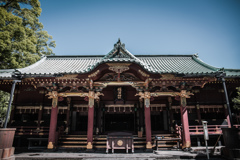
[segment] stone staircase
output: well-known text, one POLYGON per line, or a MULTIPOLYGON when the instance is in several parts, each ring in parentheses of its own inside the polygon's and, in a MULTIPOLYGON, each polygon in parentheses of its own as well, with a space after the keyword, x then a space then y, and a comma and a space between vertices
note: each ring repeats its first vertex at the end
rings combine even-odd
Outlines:
MULTIPOLYGON (((87 135, 62 135, 59 139, 58 143, 58 147, 61 148, 71 148, 86 149, 87 143, 87 135)), ((93 139, 93 145, 94 149, 106 149, 106 145, 107 137, 106 135, 95 135, 93 139)), ((137 137, 137 135, 135 135, 133 136, 134 140, 134 148, 137 149, 145 149, 146 145, 146 143, 145 136, 141 137, 137 137)), ((176 148, 177 146, 177 142, 175 141, 162 141, 158 143, 158 148, 176 148)), ((164 136, 164 138, 175 138, 176 136, 176 134, 157 134, 152 136, 152 140, 153 148, 157 147, 156 146, 156 144, 154 140, 155 138, 155 136, 164 136)))

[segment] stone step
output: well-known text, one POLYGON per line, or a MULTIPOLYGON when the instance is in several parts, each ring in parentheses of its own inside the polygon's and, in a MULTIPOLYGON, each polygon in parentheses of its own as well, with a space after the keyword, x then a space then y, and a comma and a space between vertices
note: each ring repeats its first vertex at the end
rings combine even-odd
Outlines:
POLYGON ((61 141, 63 142, 58 142, 61 144, 87 144, 87 141, 61 141))
POLYGON ((83 138, 77 137, 79 138, 75 137, 61 137, 58 139, 63 140, 87 140, 87 138, 81 137, 83 138))
POLYGON ((59 145, 60 148, 86 148, 88 146, 86 145, 59 145))
MULTIPOLYGON (((87 135, 64 135, 60 137, 59 147, 66 148, 86 148, 87 144, 87 135)), ((106 148, 107 136, 105 135, 98 135, 93 137, 93 147, 96 148, 106 148)), ((134 148, 139 148, 137 149, 145 148, 146 146, 146 138, 145 136, 141 137, 139 137, 136 135, 133 136, 134 144, 134 148)), ((158 146, 158 148, 169 148, 176 147, 176 141, 172 140, 174 141, 159 141, 158 146)), ((156 134, 152 135, 152 141, 153 147, 156 147, 155 141, 155 136, 164 136, 164 138, 175 138, 176 136, 176 134, 156 134)))

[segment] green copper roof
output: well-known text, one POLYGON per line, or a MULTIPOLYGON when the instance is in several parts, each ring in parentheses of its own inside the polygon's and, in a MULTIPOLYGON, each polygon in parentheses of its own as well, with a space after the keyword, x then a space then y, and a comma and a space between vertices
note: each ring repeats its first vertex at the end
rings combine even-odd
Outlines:
POLYGON ((108 54, 104 55, 88 56, 90 55, 72 56, 50 56, 44 57, 40 60, 32 65, 25 68, 18 69, 14 72, 11 70, 0 70, 0 77, 5 78, 10 78, 14 74, 26 75, 31 76, 48 76, 58 74, 76 74, 87 73, 91 71, 99 65, 105 63, 127 63, 131 62, 139 65, 146 71, 152 73, 156 73, 160 74, 169 73, 181 74, 190 75, 213 75, 221 71, 226 72, 227 76, 240 77, 240 70, 226 69, 217 68, 209 65, 200 60, 196 54, 194 55, 133 55, 125 48, 125 44, 122 44, 120 40, 114 45, 114 47, 108 54))

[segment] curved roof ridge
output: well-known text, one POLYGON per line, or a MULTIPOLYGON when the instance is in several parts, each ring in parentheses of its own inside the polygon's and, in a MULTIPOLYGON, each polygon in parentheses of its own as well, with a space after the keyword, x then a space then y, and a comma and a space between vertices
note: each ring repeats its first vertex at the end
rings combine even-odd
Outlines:
POLYGON ((46 56, 42 56, 40 60, 33 64, 24 68, 20 68, 15 70, 21 73, 22 72, 26 72, 26 71, 31 69, 35 67, 44 62, 47 58, 46 56))
POLYGON ((51 55, 49 56, 45 56, 48 58, 82 58, 87 57, 87 58, 91 57, 96 58, 101 58, 105 56, 103 55, 51 55))
POLYGON ((194 55, 192 54, 184 54, 186 55, 178 54, 142 54, 140 55, 134 55, 137 57, 191 57, 194 55))
POLYGON ((209 69, 213 70, 214 71, 218 71, 220 68, 215 67, 208 64, 204 62, 199 58, 198 59, 198 54, 193 54, 192 57, 192 59, 196 61, 198 63, 208 68, 209 69))
POLYGON ((223 68, 224 71, 239 71, 240 73, 240 69, 236 69, 228 68, 223 68))

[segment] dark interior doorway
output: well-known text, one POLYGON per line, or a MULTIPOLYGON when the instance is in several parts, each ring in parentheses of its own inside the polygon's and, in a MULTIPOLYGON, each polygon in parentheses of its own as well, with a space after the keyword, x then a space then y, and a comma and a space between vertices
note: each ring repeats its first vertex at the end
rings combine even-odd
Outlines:
POLYGON ((105 132, 114 132, 118 131, 117 132, 121 131, 121 132, 123 131, 134 132, 134 114, 106 114, 105 117, 105 132))

